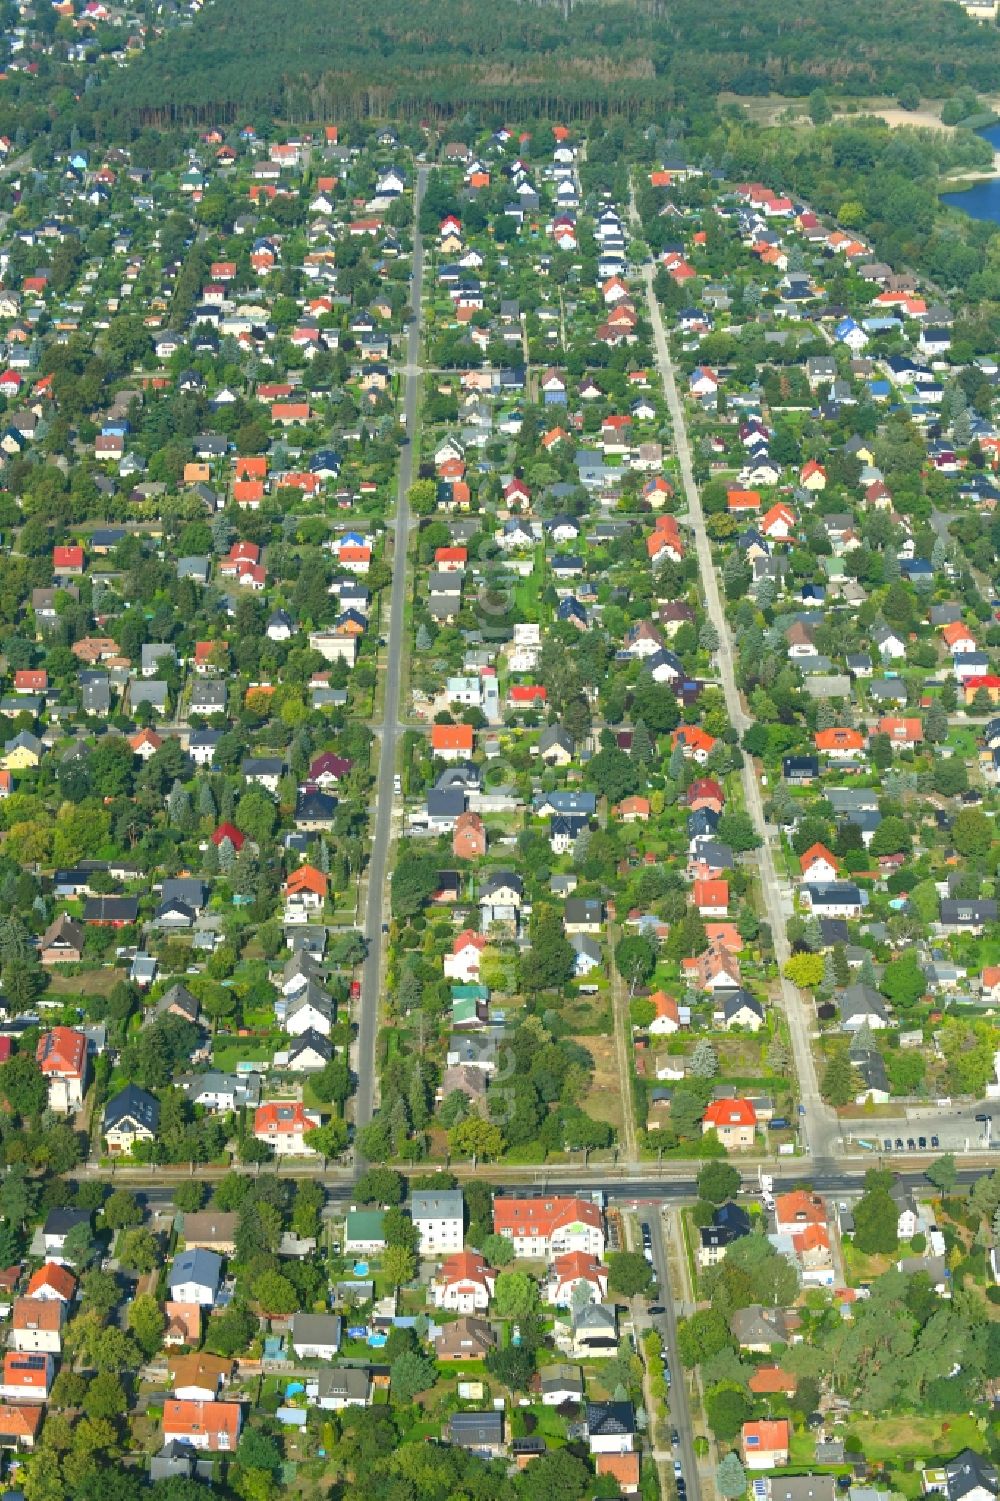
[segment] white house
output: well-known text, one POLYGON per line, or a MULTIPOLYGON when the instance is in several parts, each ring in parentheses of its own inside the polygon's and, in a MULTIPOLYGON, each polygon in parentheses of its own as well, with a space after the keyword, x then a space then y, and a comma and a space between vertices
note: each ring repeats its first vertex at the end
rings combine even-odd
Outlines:
POLYGON ((504 1196, 495 1199, 493 1209, 495 1233, 504 1235, 513 1242, 516 1256, 551 1260, 554 1256, 577 1251, 599 1258, 603 1257, 605 1240, 602 1214, 598 1205, 591 1200, 573 1196, 522 1198, 504 1196))
POLYGON ((608 1270, 596 1257, 580 1252, 571 1252, 555 1258, 545 1289, 546 1300, 555 1307, 566 1308, 574 1306, 574 1296, 578 1287, 585 1290, 589 1302, 599 1304, 603 1302, 607 1294, 608 1280, 608 1270))
POLYGON ((461 1251, 464 1239, 464 1201, 461 1189, 417 1190, 411 1195, 411 1219, 420 1234, 419 1252, 422 1256, 445 1257, 461 1251))
POLYGON ((296 1356, 303 1359, 333 1360, 340 1347, 342 1332, 342 1319, 336 1314, 310 1314, 299 1311, 293 1316, 291 1329, 290 1342, 296 1356))
POLYGON ((185 1251, 176 1256, 167 1279, 171 1301, 194 1304, 204 1307, 211 1307, 216 1300, 221 1276, 222 1259, 216 1252, 198 1248, 185 1251))
POLYGON ((443 1262, 431 1287, 435 1307, 466 1315, 486 1312, 493 1293, 496 1275, 478 1252, 469 1250, 457 1253, 443 1262))

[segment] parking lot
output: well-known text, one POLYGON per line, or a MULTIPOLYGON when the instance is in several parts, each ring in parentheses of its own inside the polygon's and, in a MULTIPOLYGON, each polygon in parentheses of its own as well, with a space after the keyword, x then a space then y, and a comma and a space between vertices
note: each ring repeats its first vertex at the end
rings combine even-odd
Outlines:
POLYGON ((987 1111, 971 1108, 965 1111, 958 1111, 930 1107, 912 1111, 903 1119, 886 1119, 854 1124, 844 1134, 844 1147, 859 1147, 864 1150, 903 1152, 946 1152, 963 1153, 995 1147, 998 1139, 991 1115, 987 1111))

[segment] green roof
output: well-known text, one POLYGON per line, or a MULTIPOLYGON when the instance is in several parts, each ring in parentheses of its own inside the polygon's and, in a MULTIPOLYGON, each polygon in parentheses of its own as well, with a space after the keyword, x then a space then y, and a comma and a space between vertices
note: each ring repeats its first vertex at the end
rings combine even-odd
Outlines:
POLYGON ((462 1000, 489 1001, 490 991, 487 986, 480 984, 470 984, 462 985, 452 985, 451 994, 453 1003, 462 1000))
POLYGON ((350 1210, 346 1218, 346 1240, 371 1243, 378 1242, 384 1238, 384 1210, 350 1210))

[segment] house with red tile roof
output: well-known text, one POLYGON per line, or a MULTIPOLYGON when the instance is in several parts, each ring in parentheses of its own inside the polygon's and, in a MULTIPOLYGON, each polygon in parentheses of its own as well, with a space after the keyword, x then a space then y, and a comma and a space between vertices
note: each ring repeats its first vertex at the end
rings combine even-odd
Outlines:
POLYGON ((671 1035, 680 1030, 681 1023, 678 1004, 675 998, 658 989, 649 998, 655 1012, 654 1017, 647 1029, 650 1034, 657 1036, 671 1035))
POLYGON ((706 1109, 703 1118, 703 1135, 714 1129, 721 1144, 728 1150, 742 1150, 752 1148, 755 1142, 757 1119, 756 1112, 751 1102, 745 1099, 713 1100, 706 1109))
POLYGON ((8 1401, 0 1406, 0 1448, 20 1452, 29 1452, 34 1449, 44 1417, 44 1411, 41 1405, 32 1406, 8 1401))
POLYGON ((87 1061, 87 1042, 84 1034, 69 1027, 58 1026, 40 1036, 36 1049, 36 1060, 48 1086, 49 1108, 61 1114, 74 1112, 82 1107, 87 1061))
POLYGON ((513 1243, 515 1256, 550 1259, 571 1251, 582 1251, 599 1258, 603 1256, 605 1239, 602 1212, 593 1201, 573 1196, 526 1198, 502 1196, 493 1200, 493 1232, 504 1236, 513 1243))
POLYGON ((463 984, 478 982, 482 954, 488 946, 487 936, 472 929, 465 929, 453 941, 451 954, 445 955, 443 962, 443 970, 445 977, 463 984))
POLYGON ((200 1343, 201 1333, 202 1310, 200 1304, 171 1301, 167 1301, 164 1306, 166 1325, 163 1336, 163 1344, 168 1347, 189 1346, 194 1347, 200 1343))
POLYGON ((76 544, 67 546, 57 546, 53 548, 52 559, 54 574, 64 576, 80 576, 84 570, 84 549, 76 544))
POLYGON ((864 737, 860 732, 850 727, 841 726, 817 731, 814 736, 814 745, 818 751, 833 760, 850 760, 864 751, 864 737))
POLYGON ((650 799, 639 795, 630 795, 623 799, 614 809, 615 816, 625 823, 648 822, 651 811, 650 799))
POLYGON ((589 1303, 601 1305, 607 1296, 608 1282, 608 1268, 596 1257, 586 1252, 574 1251, 554 1258, 544 1290, 546 1300, 550 1305, 561 1308, 575 1307, 577 1287, 582 1287, 587 1292, 589 1303))
POLYGON ((447 1257, 442 1263, 431 1285, 432 1295, 436 1307, 466 1315, 485 1312, 493 1295, 496 1274, 478 1251, 467 1249, 447 1257))
POLYGON ((27 1292, 28 1296, 34 1299, 59 1301, 63 1303, 70 1303, 76 1294, 77 1279, 68 1267, 60 1263, 46 1262, 34 1272, 28 1283, 27 1292))
POLYGON ((48 1353, 10 1351, 4 1356, 0 1396, 7 1402, 43 1403, 48 1400, 55 1372, 53 1357, 48 1353))
POLYGON ((626 1496, 637 1495, 639 1491, 640 1469, 640 1457, 637 1451, 620 1453, 601 1453, 594 1455, 597 1477, 609 1477, 615 1481, 618 1486, 620 1494, 626 1496))
POLYGON ((234 1453, 239 1439, 242 1413, 241 1404, 234 1402, 216 1402, 185 1401, 169 1398, 163 1403, 161 1429, 164 1443, 178 1442, 193 1448, 210 1452, 234 1453))
POLYGON ((61 1333, 66 1307, 61 1301, 28 1297, 22 1297, 15 1300, 12 1312, 10 1344, 13 1349, 22 1353, 32 1352, 59 1355, 61 1351, 61 1333))
POLYGON ((729 892, 728 882, 723 879, 705 879, 695 881, 693 887, 693 901, 702 917, 724 917, 728 916, 729 892))
POLYGON ((300 1102, 269 1102, 257 1108, 254 1118, 254 1137, 272 1147, 276 1155, 311 1155, 314 1150, 305 1140, 305 1134, 321 1124, 320 1116, 314 1112, 306 1110, 300 1102))
POLYGON ((789 1460, 790 1429, 787 1419, 776 1419, 743 1423, 741 1438, 745 1467, 751 1470, 766 1470, 786 1466, 789 1460))
POLYGON ((435 724, 431 727, 430 741, 433 755, 444 760, 452 760, 463 759, 471 756, 474 745, 474 731, 472 725, 462 724, 453 725, 435 724))
POLYGON ((681 746, 685 759, 691 759, 703 765, 711 752, 717 744, 717 740, 700 726, 694 725, 682 725, 672 732, 670 738, 671 749, 681 746))
POLYGON ((756 1368, 748 1383, 750 1391, 759 1396, 768 1396, 783 1395, 787 1397, 794 1396, 797 1389, 797 1377, 777 1366, 762 1366, 756 1368))
POLYGON ((282 888, 285 900, 285 921, 306 921, 309 913, 321 911, 328 895, 329 881, 324 873, 310 864, 306 863, 295 868, 289 875, 282 888), (289 911, 294 915, 289 920, 289 911))
POLYGON ((921 720, 917 717, 884 716, 878 721, 875 733, 886 735, 894 749, 905 749, 912 748, 923 743, 923 730, 921 720))
POLYGON ((210 836, 212 843, 219 847, 226 839, 230 842, 237 853, 241 850, 246 840, 246 836, 234 825, 230 822, 224 822, 217 827, 210 836))
POLYGON ((799 857, 800 870, 802 880, 807 883, 823 884, 836 880, 840 871, 840 861, 822 842, 816 842, 799 857))

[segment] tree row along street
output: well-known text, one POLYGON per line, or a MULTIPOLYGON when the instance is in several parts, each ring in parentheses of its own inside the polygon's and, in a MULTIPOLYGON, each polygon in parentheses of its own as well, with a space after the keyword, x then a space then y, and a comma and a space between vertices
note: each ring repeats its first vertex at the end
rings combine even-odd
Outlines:
MULTIPOLYGON (((690 447, 683 409, 679 398, 666 334, 654 289, 654 266, 649 262, 642 267, 647 309, 653 332, 655 354, 673 428, 673 436, 688 512, 688 520, 695 543, 707 613, 718 634, 719 646, 716 656, 728 717, 733 726, 741 735, 752 722, 744 707, 735 679, 732 637, 722 603, 699 493, 694 477, 690 447)), ((780 980, 781 998, 787 1018, 803 1116, 803 1139, 813 1156, 820 1161, 832 1157, 839 1129, 834 1113, 822 1102, 811 1045, 808 1018, 794 986, 782 976, 780 980)), ((757 855, 762 895, 780 969, 790 955, 772 845, 773 832, 766 823, 753 759, 747 755, 741 773, 746 806, 762 843, 757 855)), ((630 213, 634 227, 639 228, 633 183, 630 204, 630 213)))
POLYGON ((405 649, 405 604, 411 517, 407 498, 414 474, 420 378, 417 365, 421 339, 424 255, 419 226, 420 208, 430 168, 418 169, 414 207, 414 235, 410 304, 412 317, 407 330, 407 360, 402 405, 408 439, 400 452, 394 534, 393 569, 387 638, 384 707, 380 739, 377 799, 368 878, 364 933, 368 950, 362 972, 356 1055, 357 1091, 354 1104, 356 1125, 364 1125, 371 1119, 374 1107, 375 1055, 382 981, 384 972, 383 925, 387 920, 389 859, 392 830, 397 743, 400 730, 401 675, 405 649))

